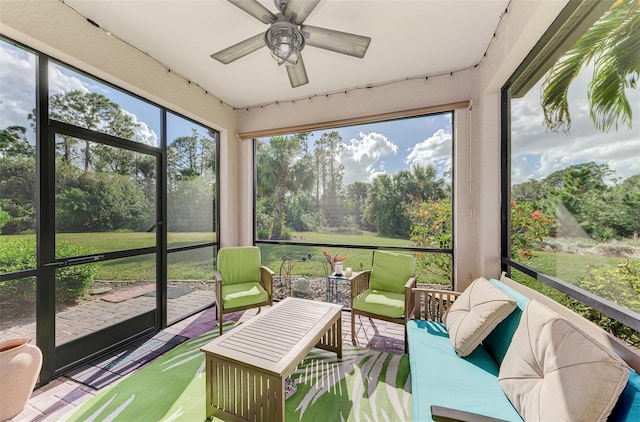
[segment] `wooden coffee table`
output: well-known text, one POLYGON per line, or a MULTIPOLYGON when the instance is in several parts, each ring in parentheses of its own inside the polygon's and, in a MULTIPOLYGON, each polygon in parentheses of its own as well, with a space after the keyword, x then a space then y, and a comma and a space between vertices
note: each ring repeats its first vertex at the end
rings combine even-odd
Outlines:
POLYGON ((215 416, 228 420, 261 421, 284 421, 285 413, 284 381, 314 346, 337 353, 338 359, 342 357, 341 305, 289 297, 256 315, 248 321, 234 328, 201 348, 205 354, 206 366, 206 414, 209 419, 215 416))

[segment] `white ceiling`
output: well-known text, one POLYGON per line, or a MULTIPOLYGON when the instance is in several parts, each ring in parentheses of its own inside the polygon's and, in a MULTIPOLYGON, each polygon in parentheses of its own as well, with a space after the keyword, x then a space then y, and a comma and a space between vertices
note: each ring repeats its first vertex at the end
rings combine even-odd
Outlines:
MULTIPOLYGON (((308 84, 291 89, 285 67, 279 67, 266 47, 226 66, 210 58, 211 54, 266 30, 269 27, 225 0, 65 0, 66 4, 120 38, 232 106, 240 108, 334 92, 359 86, 382 83, 410 77, 440 74, 471 67, 479 63, 491 41, 501 16, 508 4, 509 0, 322 0, 306 20, 305 24, 369 36, 372 40, 365 57, 360 59, 308 46, 302 52, 309 80, 308 84)), ((270 10, 277 13, 273 0, 258 0, 270 10)))

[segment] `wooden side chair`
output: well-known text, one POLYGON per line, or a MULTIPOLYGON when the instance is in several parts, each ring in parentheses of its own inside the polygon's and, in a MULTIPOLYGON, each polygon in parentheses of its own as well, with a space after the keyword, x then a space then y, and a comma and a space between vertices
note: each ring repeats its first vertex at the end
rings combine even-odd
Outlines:
POLYGON ((261 266, 261 259, 260 248, 253 246, 221 248, 218 252, 216 278, 216 294, 220 335, 223 333, 222 318, 224 314, 253 308, 272 305, 272 285, 274 272, 266 266, 261 266))
POLYGON ((415 266, 415 257, 408 255, 384 251, 374 251, 371 270, 364 271, 354 276, 351 282, 351 340, 355 342, 355 316, 359 315, 405 325, 405 352, 408 353, 406 330, 406 324, 413 312, 413 303, 414 297, 411 290, 416 287, 415 266))

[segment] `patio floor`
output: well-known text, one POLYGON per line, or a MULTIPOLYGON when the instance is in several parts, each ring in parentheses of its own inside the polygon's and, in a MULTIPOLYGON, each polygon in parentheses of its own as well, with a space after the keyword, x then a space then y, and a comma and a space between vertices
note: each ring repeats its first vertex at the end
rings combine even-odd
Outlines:
MULTIPOLYGON (((157 346, 176 338, 194 338, 211 330, 217 325, 215 309, 209 308, 167 328, 145 342, 139 341, 128 348, 127 352, 132 355, 143 355, 152 358, 142 363, 134 360, 122 377, 100 379, 100 389, 91 388, 64 375, 55 379, 48 384, 34 391, 25 410, 10 421, 16 422, 65 420, 65 415, 71 414, 74 409, 98 393, 105 387, 134 373, 167 351, 167 347, 157 346)), ((358 317, 356 318, 357 330, 357 345, 395 353, 404 353, 404 330, 401 325, 358 317)), ((243 321, 255 315, 258 310, 249 310, 225 315, 225 320, 243 321)), ((83 375, 93 376, 99 365, 88 365, 68 374, 80 380, 83 375)), ((342 321, 344 342, 351 342, 350 333, 350 312, 343 310, 342 321)), ((113 360, 113 355, 104 358, 113 360)))

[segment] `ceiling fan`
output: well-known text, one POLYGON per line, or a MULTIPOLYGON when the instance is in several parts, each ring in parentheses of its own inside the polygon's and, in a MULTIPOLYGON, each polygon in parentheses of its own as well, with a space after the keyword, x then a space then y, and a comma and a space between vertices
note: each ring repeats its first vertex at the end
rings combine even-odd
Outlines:
POLYGON ((279 65, 285 64, 292 88, 309 83, 301 52, 305 45, 316 47, 359 58, 363 58, 371 41, 369 37, 318 27, 302 24, 321 0, 274 0, 275 5, 279 12, 274 14, 256 0, 227 0, 231 3, 262 22, 271 25, 264 34, 261 33, 215 53, 210 56, 224 64, 228 64, 258 50, 266 45, 271 51, 272 55, 279 65))

